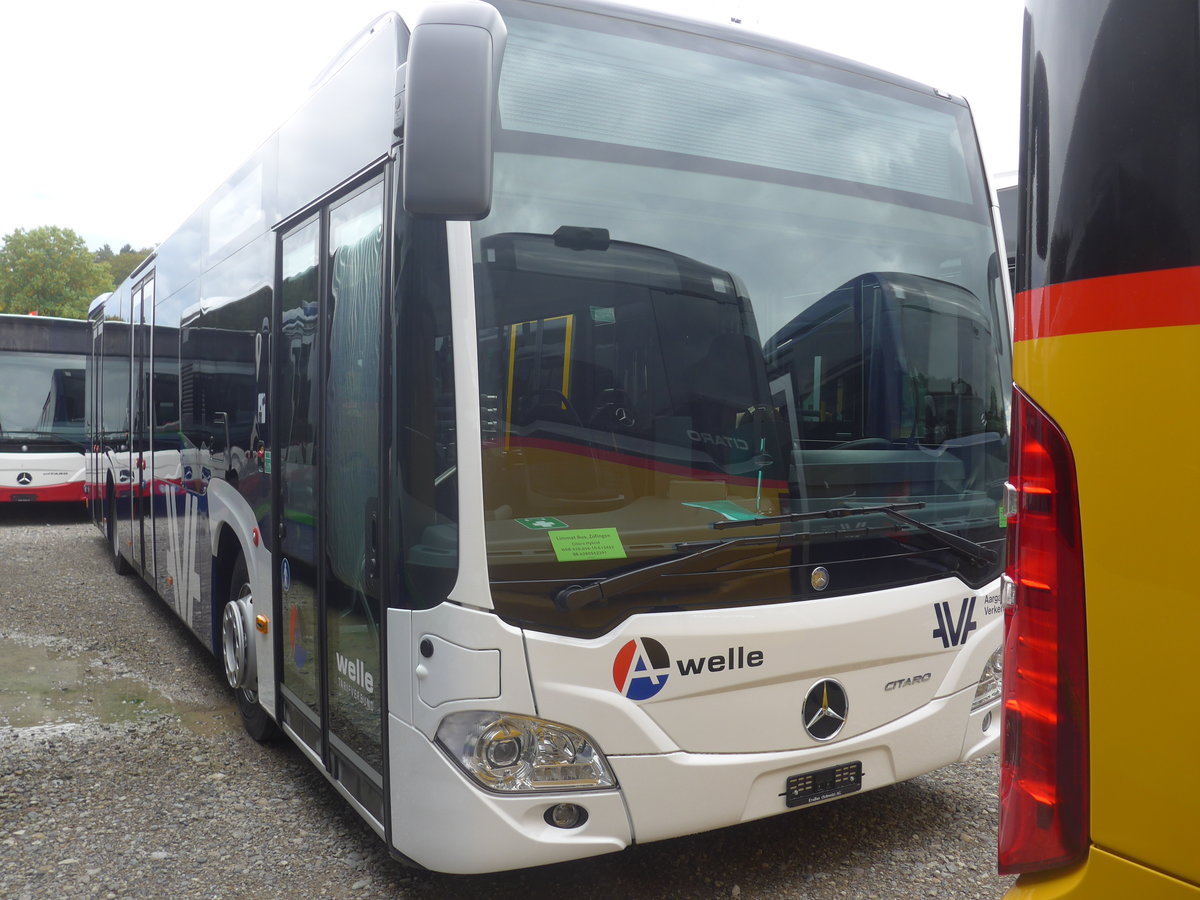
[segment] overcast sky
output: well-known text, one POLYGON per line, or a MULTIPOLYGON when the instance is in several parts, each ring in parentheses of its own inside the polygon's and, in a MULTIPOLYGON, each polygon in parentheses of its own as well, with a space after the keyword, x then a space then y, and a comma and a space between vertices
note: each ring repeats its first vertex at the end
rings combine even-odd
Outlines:
MULTIPOLYGON (((411 9, 410 0, 291 0, 212 0, 188 5, 163 0, 35 0, 0 4, 0 235, 50 224, 76 230, 91 247, 152 246, 167 237, 301 102, 313 77, 377 14, 390 8, 411 9)), ((1016 170, 1022 0, 644 0, 644 4, 724 20, 736 15, 747 26, 858 60, 966 97, 972 105, 989 174, 1006 175, 1016 170)))

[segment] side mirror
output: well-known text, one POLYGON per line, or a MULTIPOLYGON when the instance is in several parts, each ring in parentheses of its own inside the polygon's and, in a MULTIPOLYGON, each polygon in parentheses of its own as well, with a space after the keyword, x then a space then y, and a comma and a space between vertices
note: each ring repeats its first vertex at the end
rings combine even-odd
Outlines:
POLYGON ((426 8, 412 29, 406 66, 403 106, 403 204, 408 213, 457 220, 479 220, 490 214, 492 194, 492 140, 500 70, 507 33, 504 22, 495 8, 479 0, 459 0, 426 8))

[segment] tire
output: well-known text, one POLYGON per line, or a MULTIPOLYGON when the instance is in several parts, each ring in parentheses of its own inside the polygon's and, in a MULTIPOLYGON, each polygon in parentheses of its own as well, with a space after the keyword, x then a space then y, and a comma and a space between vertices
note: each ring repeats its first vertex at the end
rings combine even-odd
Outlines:
POLYGON ((270 743, 276 741, 282 737, 282 733, 277 724, 258 703, 257 692, 246 689, 237 689, 236 693, 239 710, 244 728, 251 738, 260 743, 270 743))
MULTIPOLYGON (((253 686, 247 685, 233 688, 236 698, 244 729, 255 741, 264 743, 273 741, 282 737, 282 733, 275 721, 258 702, 257 677, 253 686)), ((251 590, 248 577, 248 570, 244 557, 239 553, 231 578, 226 607, 250 596, 251 590)), ((225 621, 225 608, 221 619, 225 621)), ((252 639, 249 635, 245 635, 247 641, 252 639)), ((224 663, 228 671, 228 662, 224 663)))
POLYGON ((112 560, 113 569, 116 574, 126 577, 132 573, 132 568, 125 558, 120 554, 119 537, 115 515, 115 501, 112 497, 112 485, 109 486, 110 497, 106 505, 107 513, 106 518, 106 529, 112 560))

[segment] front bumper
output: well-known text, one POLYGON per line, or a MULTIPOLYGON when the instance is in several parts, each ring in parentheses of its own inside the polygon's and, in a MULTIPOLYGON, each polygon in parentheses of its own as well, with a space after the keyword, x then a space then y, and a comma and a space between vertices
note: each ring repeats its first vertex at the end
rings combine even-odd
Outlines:
POLYGON ((463 874, 501 871, 588 857, 622 849, 634 843, 659 840, 731 825, 788 811, 783 795, 787 777, 851 761, 863 763, 862 791, 881 787, 996 750, 999 739, 998 701, 971 713, 974 687, 931 702, 880 729, 831 745, 790 752, 709 754, 680 752, 606 757, 618 777, 618 790, 502 795, 479 789, 435 744, 394 716, 389 721, 395 775, 392 785, 393 845, 399 853, 421 865, 439 871, 463 874), (587 809, 587 822, 576 829, 558 829, 545 822, 546 810, 560 802, 573 802, 587 809))

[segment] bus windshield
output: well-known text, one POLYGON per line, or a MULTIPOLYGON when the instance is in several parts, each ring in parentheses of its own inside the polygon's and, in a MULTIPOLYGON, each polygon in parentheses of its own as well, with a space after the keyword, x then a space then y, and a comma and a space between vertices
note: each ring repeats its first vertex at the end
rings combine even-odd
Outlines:
POLYGON ((825 597, 956 575, 976 586, 997 575, 998 566, 968 564, 934 540, 883 515, 743 527, 736 534, 779 540, 741 541, 579 609, 562 603, 562 589, 678 558, 720 534, 714 523, 884 503, 909 504, 913 518, 995 548, 1003 538, 999 509, 1007 461, 1008 331, 995 242, 970 116, 965 106, 841 67, 716 40, 677 46, 671 31, 589 16, 585 27, 563 12, 560 20, 535 22, 511 14, 501 84, 493 211, 474 226, 488 566, 496 608, 512 621, 565 632, 598 632, 630 612, 784 601, 815 594, 812 569, 826 569, 825 597))
POLYGON ((19 441, 33 449, 61 449, 64 445, 76 449, 83 440, 85 424, 85 361, 83 357, 59 354, 14 352, 0 355, 0 443, 19 441))

